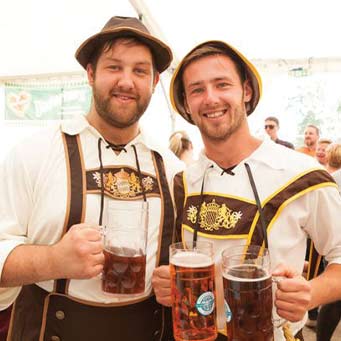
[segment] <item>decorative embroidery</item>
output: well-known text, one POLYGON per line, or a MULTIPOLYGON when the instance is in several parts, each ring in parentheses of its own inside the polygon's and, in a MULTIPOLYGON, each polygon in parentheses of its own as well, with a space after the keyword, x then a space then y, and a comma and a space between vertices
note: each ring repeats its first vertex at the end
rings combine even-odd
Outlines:
MULTIPOLYGON (((220 228, 231 229, 235 227, 237 223, 242 217, 242 211, 233 211, 224 204, 220 205, 213 199, 210 203, 203 202, 199 215, 199 227, 207 231, 219 230, 220 228)), ((198 207, 191 205, 187 211, 187 218, 191 223, 196 224, 198 217, 198 207)))
MULTIPOLYGON (((133 172, 129 173, 122 168, 120 171, 116 172, 110 171, 104 172, 103 176, 104 186, 105 190, 112 194, 114 196, 120 198, 128 198, 135 197, 142 194, 142 190, 139 179, 138 175, 133 172)), ((147 176, 142 179, 142 185, 145 191, 152 191, 154 187, 154 180, 149 176, 147 176)), ((98 188, 101 188, 101 179, 100 172, 95 171, 97 172, 93 172, 93 178, 97 184, 98 188)))

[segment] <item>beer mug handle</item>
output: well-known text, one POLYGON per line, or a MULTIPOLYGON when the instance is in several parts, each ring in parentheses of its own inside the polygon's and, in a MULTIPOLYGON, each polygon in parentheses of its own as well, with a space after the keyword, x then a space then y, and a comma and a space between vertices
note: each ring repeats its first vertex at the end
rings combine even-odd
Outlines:
MULTIPOLYGON (((104 240, 106 232, 106 226, 104 225, 100 225, 99 227, 99 231, 101 236, 101 241, 104 248, 104 240)), ((99 273, 95 278, 98 278, 102 280, 103 276, 103 272, 99 273)))
MULTIPOLYGON (((278 317, 280 318, 275 318, 273 317, 272 319, 274 327, 277 328, 282 328, 288 321, 285 319, 278 317)), ((284 278, 285 277, 277 276, 273 276, 272 278, 272 282, 277 286, 284 278)), ((275 295, 273 295, 273 300, 275 300, 275 295)))
MULTIPOLYGON (((285 319, 281 318, 274 318, 273 316, 273 326, 276 328, 282 328, 284 336, 286 341, 299 341, 299 339, 295 339, 295 338, 291 330, 289 322, 285 319)), ((281 280, 285 279, 285 277, 275 276, 277 277, 272 277, 272 282, 276 284, 276 287, 281 280)))

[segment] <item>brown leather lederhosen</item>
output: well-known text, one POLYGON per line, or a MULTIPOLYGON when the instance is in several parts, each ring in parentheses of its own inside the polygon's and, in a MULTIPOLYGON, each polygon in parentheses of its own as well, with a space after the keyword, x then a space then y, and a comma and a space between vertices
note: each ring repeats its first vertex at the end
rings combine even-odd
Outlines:
MULTIPOLYGON (((247 245, 264 245, 264 237, 257 205, 249 200, 245 200, 224 194, 221 195, 204 191, 202 195, 198 193, 192 194, 185 189, 186 183, 184 172, 180 172, 175 176, 174 183, 174 191, 177 214, 176 227, 176 238, 181 241, 184 229, 191 231, 199 227, 198 234, 210 238, 234 238, 238 237, 247 240, 247 245), (235 212, 242 212, 243 219, 227 220, 235 212), (205 211, 208 212, 207 218, 214 226, 208 226, 199 222, 205 218, 205 211), (202 203, 204 203, 204 210, 202 210, 202 203), (225 215, 220 214, 224 211, 225 215)), ((330 186, 335 182, 326 171, 316 170, 311 170, 293 179, 267 199, 263 201, 262 206, 264 217, 268 232, 272 227, 278 214, 287 204, 303 195, 308 191, 317 187, 330 186)), ((299 340, 303 341, 303 336, 300 330, 296 336, 299 340)), ((226 338, 220 334, 218 340, 226 338)))
POLYGON ((310 280, 318 276, 323 270, 322 256, 320 255, 316 249, 314 244, 311 239, 308 239, 306 257, 307 262, 308 260, 308 268, 306 274, 306 280, 310 280))
MULTIPOLYGON (((15 303, 12 316, 8 341, 48 341, 52 340, 73 341, 83 340, 88 341, 134 341, 172 340, 172 333, 170 311, 157 303, 154 296, 136 302, 112 305, 96 304, 86 302, 70 297, 67 293, 69 281, 62 279, 55 282, 55 288, 53 292, 49 293, 35 285, 24 286, 15 303)), ((85 204, 85 197, 89 186, 83 164, 80 140, 78 135, 72 136, 62 133, 65 149, 68 174, 68 191, 70 198, 64 233, 74 224, 84 222, 85 204)), ((157 152, 152 151, 152 155, 156 172, 156 179, 162 204, 160 231, 157 261, 158 265, 168 264, 168 248, 173 236, 174 217, 173 206, 162 158, 157 152)))

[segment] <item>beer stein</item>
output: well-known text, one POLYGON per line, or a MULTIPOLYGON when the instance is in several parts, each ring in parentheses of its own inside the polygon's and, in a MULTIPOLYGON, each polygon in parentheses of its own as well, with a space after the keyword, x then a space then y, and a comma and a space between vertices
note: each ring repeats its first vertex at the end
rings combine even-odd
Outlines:
POLYGON ((170 263, 171 281, 172 299, 173 297, 172 307, 173 325, 174 337, 176 341, 182 341, 199 340, 208 341, 215 340, 217 336, 216 321, 215 296, 215 268, 213 256, 213 245, 211 242, 203 241, 201 242, 193 242, 175 243, 170 246, 170 263))
POLYGON ((239 246, 225 249, 222 254, 222 264, 226 320, 228 341, 236 340, 251 341, 270 341, 274 340, 272 313, 273 307, 272 278, 270 270, 270 259, 268 250, 257 246, 239 246))
POLYGON ((140 294, 144 292, 145 288, 146 258, 146 253, 148 222, 148 202, 131 202, 127 203, 110 201, 106 205, 103 238, 104 252, 105 258, 102 276, 102 289, 105 293, 125 295, 140 294))

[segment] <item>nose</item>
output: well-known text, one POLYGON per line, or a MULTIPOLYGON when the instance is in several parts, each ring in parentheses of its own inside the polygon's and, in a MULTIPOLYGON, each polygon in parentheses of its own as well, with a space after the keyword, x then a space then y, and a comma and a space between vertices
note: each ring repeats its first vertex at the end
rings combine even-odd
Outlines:
POLYGON ((210 105, 219 103, 219 99, 218 95, 215 90, 211 87, 207 87, 205 93, 204 102, 206 105, 210 105))
POLYGON ((123 70, 125 71, 122 71, 117 82, 118 87, 123 90, 130 90, 134 88, 134 83, 133 76, 132 72, 128 70, 123 70))

